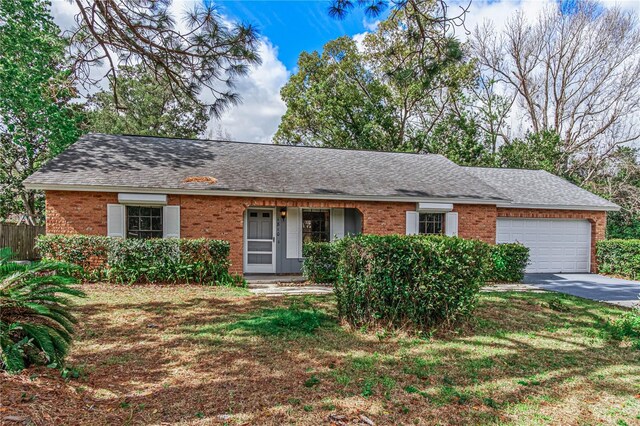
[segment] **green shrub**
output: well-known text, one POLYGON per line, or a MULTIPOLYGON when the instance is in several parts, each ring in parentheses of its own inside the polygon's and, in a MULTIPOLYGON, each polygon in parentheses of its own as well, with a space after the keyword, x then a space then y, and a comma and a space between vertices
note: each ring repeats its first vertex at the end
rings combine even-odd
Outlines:
POLYGON ((304 256, 302 271, 305 278, 314 283, 333 284, 337 281, 338 277, 337 265, 340 253, 339 242, 330 243, 326 242, 318 242, 314 243, 306 243, 303 247, 303 258, 304 256))
MULTIPOLYGON (((48 235, 44 236, 39 236, 36 241, 36 248, 42 257, 80 266, 80 273, 90 272, 94 275, 99 275, 101 270, 99 262, 106 261, 112 239, 100 236, 74 235, 70 236, 60 235, 48 235)), ((102 277, 96 276, 97 280, 102 277)))
POLYGON ((126 283, 156 282, 163 283, 198 283, 243 284, 243 282, 230 275, 228 271, 229 263, 228 259, 230 247, 228 242, 209 239, 131 239, 113 238, 102 236, 64 235, 48 235, 39 237, 36 246, 43 258, 53 259, 83 266, 82 278, 89 280, 105 280, 113 282, 126 283))
POLYGON ((12 254, 9 249, 1 249, 0 254, 0 366, 8 371, 17 372, 34 363, 44 363, 61 367, 72 337, 75 318, 67 309, 70 302, 65 296, 85 296, 81 291, 69 286, 77 281, 70 275, 73 268, 65 263, 45 261, 28 264, 18 264, 10 261, 12 254))
POLYGON ((335 293, 340 317, 356 327, 371 324, 398 327, 408 326, 420 329, 426 329, 445 323, 451 323, 470 313, 475 307, 480 289, 491 269, 490 245, 479 241, 447 237, 403 236, 399 235, 385 236, 362 235, 355 237, 348 237, 342 240, 338 267, 340 278, 335 285, 335 293))
POLYGON ((617 275, 623 276, 635 279, 640 275, 640 240, 635 239, 633 240, 611 239, 596 242, 597 251, 598 268, 601 273, 617 275))
POLYGON ((629 341, 632 347, 640 351, 640 308, 636 307, 631 311, 625 313, 620 317, 607 325, 613 339, 621 341, 629 341))
POLYGON ((525 269, 529 261, 529 249, 525 246, 519 243, 506 243, 492 246, 491 253, 493 261, 493 266, 491 275, 489 280, 495 282, 520 282, 524 277, 525 269))

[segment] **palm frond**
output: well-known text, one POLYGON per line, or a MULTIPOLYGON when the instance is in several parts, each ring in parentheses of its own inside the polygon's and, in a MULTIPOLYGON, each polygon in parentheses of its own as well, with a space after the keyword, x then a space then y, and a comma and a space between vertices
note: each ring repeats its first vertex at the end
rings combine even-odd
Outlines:
POLYGON ((0 362, 2 367, 10 371, 19 371, 31 363, 43 360, 61 365, 72 339, 73 329, 76 319, 68 309, 71 304, 69 297, 85 297, 80 289, 70 286, 78 281, 71 276, 76 268, 61 262, 43 262, 21 265, 11 261, 12 255, 9 250, 0 249, 0 362))

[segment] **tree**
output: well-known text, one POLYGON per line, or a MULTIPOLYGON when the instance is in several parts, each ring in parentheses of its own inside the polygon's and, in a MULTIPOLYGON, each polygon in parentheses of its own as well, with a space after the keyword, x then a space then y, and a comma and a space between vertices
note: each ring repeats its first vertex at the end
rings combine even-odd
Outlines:
POLYGON ((398 132, 385 101, 389 96, 388 89, 378 80, 368 68, 353 39, 345 36, 326 44, 322 54, 302 52, 298 61, 298 72, 293 75, 280 92, 287 106, 287 110, 274 137, 274 142, 281 144, 300 144, 332 147, 392 150, 398 147, 398 132))
MULTIPOLYGON (((498 32, 491 26, 486 24, 475 29, 470 45, 485 77, 486 98, 500 94, 512 114, 520 113, 525 129, 535 134, 547 131, 556 133, 562 142, 561 150, 564 162, 558 172, 584 184, 599 180, 599 174, 609 167, 609 162, 614 160, 619 147, 639 139, 638 115, 640 111, 640 31, 637 14, 616 8, 604 8, 598 3, 588 0, 570 2, 570 8, 555 6, 549 8, 533 21, 521 13, 516 14, 507 24, 504 31, 498 32), (511 105, 519 106, 516 111, 511 105)), ((492 131, 503 138, 502 142, 507 144, 511 142, 506 132, 494 127, 492 131)), ((505 117, 499 112, 495 117, 505 117)), ((503 125, 507 121, 497 120, 503 125)))
POLYGON ((471 5, 471 1, 461 3, 454 12, 450 13, 448 4, 443 0, 332 0, 328 11, 330 16, 341 20, 357 6, 364 9, 366 15, 371 18, 378 17, 386 10, 390 10, 390 18, 394 19, 400 14, 404 15, 405 27, 405 40, 413 47, 406 51, 406 59, 416 59, 420 62, 428 62, 434 50, 441 52, 446 50, 447 40, 455 35, 456 30, 460 28, 464 29, 465 17, 471 5))
POLYGON ((621 206, 621 211, 609 213, 607 217, 607 237, 612 238, 640 238, 640 172, 639 153, 637 148, 624 146, 617 148, 612 164, 602 173, 599 179, 591 184, 589 188, 609 198, 621 206))
POLYGON ((465 109, 448 113, 437 121, 431 133, 426 141, 424 150, 429 153, 440 154, 460 165, 471 166, 494 166, 495 157, 477 124, 473 112, 465 109))
POLYGON ((557 175, 562 175, 564 162, 564 155, 562 151, 562 142, 559 135, 553 131, 543 130, 542 132, 536 133, 528 133, 524 139, 515 139, 508 144, 504 144, 499 148, 497 157, 499 166, 511 168, 530 169, 541 169, 557 175))
POLYGON ((257 52, 258 38, 255 29, 249 26, 224 21, 216 12, 212 2, 199 2, 184 16, 178 16, 170 10, 173 0, 73 0, 80 10, 76 18, 77 26, 69 34, 76 75, 88 84, 95 84, 96 80, 90 77, 90 68, 100 62, 107 66, 116 106, 121 106, 118 97, 119 71, 124 66, 140 65, 152 74, 157 82, 167 84, 178 100, 189 98, 195 102, 202 90, 210 91, 214 99, 207 104, 210 113, 217 116, 227 108, 238 103, 240 99, 233 89, 235 79, 247 73, 250 65, 261 62, 257 52))
POLYGON ((280 91, 288 109, 273 140, 277 143, 304 144, 325 146, 398 151, 424 152, 439 120, 456 112, 456 103, 460 98, 462 89, 473 82, 474 65, 465 58, 460 42, 449 38, 444 50, 433 50, 429 60, 409 55, 417 47, 406 38, 407 16, 404 11, 400 11, 387 20, 380 23, 376 31, 365 36, 360 48, 353 39, 343 37, 326 44, 322 53, 302 53, 298 63, 299 70, 280 91))
POLYGON ((71 72, 64 59, 66 45, 49 13, 49 3, 44 0, 0 0, 0 91, 0 218, 15 213, 26 214, 33 223, 43 217, 43 198, 37 192, 26 190, 22 184, 23 180, 38 169, 46 161, 59 153, 79 137, 78 125, 80 116, 70 102, 75 95, 71 77, 71 72))
POLYGON ((101 91, 91 96, 87 104, 88 129, 92 132, 105 133, 120 133, 185 138, 195 138, 206 129, 208 118, 205 105, 192 99, 183 92, 173 92, 167 79, 156 81, 155 76, 141 66, 121 67, 118 85, 111 82, 109 89, 101 91), (117 97, 119 105, 114 104, 117 97))

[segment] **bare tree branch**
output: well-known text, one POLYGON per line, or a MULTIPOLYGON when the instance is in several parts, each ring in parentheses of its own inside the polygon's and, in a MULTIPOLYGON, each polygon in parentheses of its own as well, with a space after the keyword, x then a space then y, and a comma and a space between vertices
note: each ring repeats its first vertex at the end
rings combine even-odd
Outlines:
POLYGON ((524 116, 526 128, 533 132, 552 130, 562 137, 566 162, 562 173, 576 178, 585 183, 595 179, 607 166, 607 161, 617 155, 619 146, 637 142, 640 138, 640 28, 637 14, 614 7, 605 9, 594 1, 578 1, 570 14, 555 6, 546 9, 534 20, 519 13, 508 22, 503 32, 499 33, 488 25, 476 26, 470 43, 473 52, 477 57, 483 74, 497 76, 495 80, 504 94, 515 99, 524 116))

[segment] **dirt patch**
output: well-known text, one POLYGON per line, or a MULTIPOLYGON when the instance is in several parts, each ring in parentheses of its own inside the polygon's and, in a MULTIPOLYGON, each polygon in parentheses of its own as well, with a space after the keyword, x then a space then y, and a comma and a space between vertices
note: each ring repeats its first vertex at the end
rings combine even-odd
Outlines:
POLYGON ((197 286, 124 286, 84 285, 89 297, 74 309, 81 320, 64 378, 58 370, 44 367, 30 368, 18 375, 1 374, 0 419, 17 418, 39 425, 186 424, 295 424, 306 425, 331 424, 470 424, 507 423, 530 424, 567 424, 638 423, 640 374, 637 352, 608 341, 601 332, 605 321, 623 311, 612 307, 562 296, 563 311, 554 310, 558 296, 544 293, 485 293, 473 318, 464 325, 421 338, 380 330, 351 330, 338 324, 332 296, 266 298, 252 296, 245 290, 197 286))

